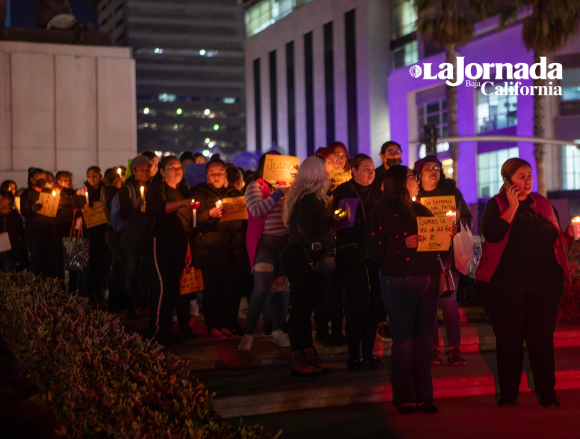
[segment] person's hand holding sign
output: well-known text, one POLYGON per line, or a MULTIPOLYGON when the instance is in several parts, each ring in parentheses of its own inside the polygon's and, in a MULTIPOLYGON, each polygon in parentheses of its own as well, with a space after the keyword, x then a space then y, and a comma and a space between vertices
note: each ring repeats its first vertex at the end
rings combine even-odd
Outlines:
POLYGON ((406 247, 410 249, 417 248, 419 243, 420 235, 416 234, 415 235, 411 235, 405 238, 405 241, 406 247))

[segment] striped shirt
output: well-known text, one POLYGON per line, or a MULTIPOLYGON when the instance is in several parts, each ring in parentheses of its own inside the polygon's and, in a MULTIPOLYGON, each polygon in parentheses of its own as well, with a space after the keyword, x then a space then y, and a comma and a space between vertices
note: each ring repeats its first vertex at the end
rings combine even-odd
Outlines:
POLYGON ((246 206, 252 216, 256 218, 266 217, 263 231, 262 233, 268 235, 284 236, 288 234, 288 230, 285 226, 282 219, 283 195, 282 190, 278 189, 271 193, 269 197, 264 200, 260 186, 257 181, 253 181, 247 188, 245 196, 246 206))

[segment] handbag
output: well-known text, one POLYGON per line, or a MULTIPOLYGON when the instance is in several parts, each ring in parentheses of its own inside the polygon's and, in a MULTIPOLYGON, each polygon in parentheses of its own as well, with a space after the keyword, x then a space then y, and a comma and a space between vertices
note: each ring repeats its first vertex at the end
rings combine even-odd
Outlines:
POLYGON ((477 269, 481 255, 481 241, 479 237, 474 237, 467 225, 462 225, 462 231, 457 234, 453 239, 453 252, 455 265, 455 269, 462 274, 475 278, 475 273, 477 269))
POLYGON ((65 270, 70 271, 84 271, 88 266, 90 254, 90 243, 89 239, 83 237, 83 230, 82 226, 77 230, 75 230, 76 216, 76 209, 73 215, 73 219, 69 236, 69 237, 62 237, 63 257, 63 265, 65 270))
POLYGON ((202 271, 193 267, 186 267, 183 271, 180 280, 180 294, 184 295, 204 290, 204 287, 202 271))
POLYGON ((439 298, 446 298, 451 296, 455 290, 455 285, 449 269, 445 267, 443 263, 439 253, 437 253, 437 257, 439 261, 441 269, 440 273, 439 284, 439 298))

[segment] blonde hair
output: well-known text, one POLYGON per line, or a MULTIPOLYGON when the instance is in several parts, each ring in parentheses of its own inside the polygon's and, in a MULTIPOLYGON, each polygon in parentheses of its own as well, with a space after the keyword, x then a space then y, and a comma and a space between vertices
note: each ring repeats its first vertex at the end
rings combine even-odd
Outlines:
POLYGON ((312 156, 304 160, 300 167, 297 177, 285 199, 282 215, 284 223, 288 228, 292 211, 296 203, 302 199, 306 195, 315 193, 320 200, 326 203, 328 199, 327 193, 330 185, 330 181, 326 169, 324 160, 318 157, 312 156))

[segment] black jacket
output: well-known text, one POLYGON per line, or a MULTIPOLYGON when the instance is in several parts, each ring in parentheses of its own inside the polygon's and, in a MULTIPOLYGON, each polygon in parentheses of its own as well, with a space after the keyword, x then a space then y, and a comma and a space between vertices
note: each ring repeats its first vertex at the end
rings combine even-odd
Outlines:
POLYGON ((242 195, 234 188, 228 189, 224 187, 217 189, 212 185, 207 183, 201 183, 193 189, 192 198, 201 203, 197 213, 197 226, 194 232, 195 236, 193 254, 195 267, 204 268, 214 267, 226 264, 231 257, 234 247, 241 245, 242 220, 235 221, 220 222, 220 218, 210 218, 209 211, 216 206, 216 201, 242 195))
POLYGON ((11 251, 0 253, 0 260, 6 257, 11 258, 14 264, 19 264, 22 253, 22 247, 24 239, 24 235, 25 231, 22 217, 16 209, 12 209, 7 215, 0 214, 0 233, 8 232, 11 247, 11 251))
POLYGON ((382 198, 382 191, 372 184, 368 186, 364 187, 358 184, 353 179, 338 186, 333 193, 333 199, 332 210, 335 211, 339 206, 339 202, 343 199, 357 198, 360 200, 355 217, 354 227, 350 228, 341 229, 336 232, 338 249, 345 246, 356 244, 364 252, 366 248, 366 218, 370 213, 380 202, 382 198))
POLYGON ((80 213, 80 209, 83 204, 82 197, 78 196, 73 189, 63 189, 60 193, 59 207, 55 219, 55 229, 57 237, 68 237, 71 229, 75 209, 79 209, 78 213, 80 213))
MULTIPOLYGON (((131 199, 131 195, 129 185, 134 189, 135 195, 135 199, 141 197, 140 190, 141 184, 131 176, 126 181, 119 191, 119 195, 120 209, 119 214, 120 218, 126 221, 131 217, 132 213, 136 211, 140 213, 140 207, 135 208, 133 200, 131 199)), ((146 192, 151 184, 151 183, 147 181, 144 186, 146 192)))
MULTIPOLYGON (((35 245, 46 242, 54 236, 54 218, 44 216, 37 213, 42 206, 37 203, 41 194, 30 187, 21 193, 21 211, 22 215, 25 219, 25 238, 27 243, 35 245)), ((42 193, 52 193, 47 189, 43 189, 42 193)))
POLYGON ((375 175, 373 183, 372 183, 374 187, 380 191, 382 191, 382 185, 384 180, 386 176, 387 169, 385 169, 384 164, 381 164, 380 166, 375 169, 375 175))
MULTIPOLYGON (((372 261, 379 266, 383 275, 393 277, 424 276, 432 276, 439 275, 440 267, 437 257, 437 252, 417 252, 416 248, 408 249, 405 242, 406 237, 417 234, 418 229, 416 216, 433 216, 429 209, 417 203, 412 203, 414 217, 396 200, 383 200, 370 215, 367 224, 367 250, 372 261)), ((442 257, 448 256, 449 252, 440 252, 442 257)))
POLYGON ((316 194, 312 193, 303 196, 294 206, 290 215, 289 228, 289 241, 293 243, 302 243, 307 250, 310 250, 313 243, 318 242, 322 244, 323 251, 327 253, 333 250, 334 245, 335 233, 334 226, 336 222, 334 218, 333 211, 325 206, 324 202, 318 198, 316 194))

